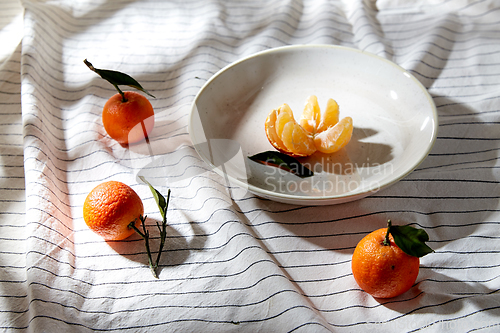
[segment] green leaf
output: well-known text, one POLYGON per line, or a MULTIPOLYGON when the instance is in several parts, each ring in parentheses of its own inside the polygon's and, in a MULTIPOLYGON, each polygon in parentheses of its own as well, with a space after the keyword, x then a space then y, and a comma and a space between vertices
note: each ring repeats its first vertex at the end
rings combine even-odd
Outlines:
POLYGON ((418 257, 422 257, 430 253, 435 252, 429 247, 424 243, 429 240, 429 236, 424 230, 415 228, 410 226, 392 226, 389 221, 389 231, 393 237, 396 244, 402 250, 407 254, 413 256, 418 257))
POLYGON ((90 69, 112 84, 121 93, 120 89, 117 87, 120 85, 124 85, 132 87, 137 89, 141 91, 154 98, 156 98, 146 90, 133 78, 130 75, 116 71, 112 70, 100 69, 95 68, 86 58, 84 62, 90 69))
POLYGON ((312 171, 303 165, 295 158, 280 152, 274 151, 265 151, 248 157, 249 159, 259 163, 280 168, 296 175, 303 178, 306 177, 310 177, 314 175, 312 171))
POLYGON ((139 176, 139 177, 142 181, 148 185, 154 197, 160 212, 162 216, 163 221, 166 221, 166 215, 168 206, 168 202, 166 201, 164 196, 158 191, 146 180, 144 176, 139 176))

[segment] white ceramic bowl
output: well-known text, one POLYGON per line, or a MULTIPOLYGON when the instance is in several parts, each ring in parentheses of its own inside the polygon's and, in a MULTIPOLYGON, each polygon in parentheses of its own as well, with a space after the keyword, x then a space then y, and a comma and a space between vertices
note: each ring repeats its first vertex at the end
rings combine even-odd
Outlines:
POLYGON ((295 45, 266 50, 240 60, 227 66, 214 75, 201 89, 193 102, 189 122, 189 133, 194 146, 201 158, 230 183, 246 188, 256 195, 276 201, 305 205, 318 205, 335 204, 360 199, 393 184, 409 174, 426 158, 436 139, 438 122, 436 108, 431 97, 419 81, 403 68, 385 59, 369 53, 350 48, 328 45, 295 45), (314 177, 302 178, 275 168, 251 161, 246 157, 268 150, 274 150, 265 135, 264 122, 269 112, 284 103, 289 104, 298 121, 308 95, 316 95, 323 111, 328 98, 336 99, 340 107, 340 117, 353 117, 354 129, 352 138, 348 145, 339 152, 329 155, 316 153, 300 161, 314 171, 314 177))

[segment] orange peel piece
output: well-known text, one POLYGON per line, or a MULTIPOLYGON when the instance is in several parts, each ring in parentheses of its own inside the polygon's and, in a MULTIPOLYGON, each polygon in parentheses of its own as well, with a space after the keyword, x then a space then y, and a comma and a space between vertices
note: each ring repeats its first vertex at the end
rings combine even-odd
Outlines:
POLYGON ((340 114, 338 105, 335 100, 330 98, 327 102, 325 111, 321 113, 316 95, 310 95, 307 100, 301 117, 298 123, 294 118, 293 113, 289 105, 285 103, 278 108, 271 111, 268 116, 265 123, 266 136, 273 147, 279 151, 294 157, 303 157, 311 155, 316 151, 327 153, 333 153, 345 147, 352 137, 353 127, 353 121, 351 117, 346 117, 339 121, 340 114))

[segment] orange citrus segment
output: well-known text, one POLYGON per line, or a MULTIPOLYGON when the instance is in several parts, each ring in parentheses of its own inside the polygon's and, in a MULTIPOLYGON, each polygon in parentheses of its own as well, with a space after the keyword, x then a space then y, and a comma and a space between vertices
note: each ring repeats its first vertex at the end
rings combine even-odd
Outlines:
POLYGON ((333 153, 339 150, 345 146, 350 140, 352 135, 353 127, 352 117, 345 117, 335 125, 322 132, 318 134, 314 137, 314 142, 316 147, 318 151, 325 153, 333 153))
POLYGON ((283 104, 277 111, 278 111, 276 122, 276 132, 280 138, 281 136, 282 138, 282 133, 286 124, 291 122, 295 122, 293 115, 290 108, 287 104, 283 104))
POLYGON ((316 95, 312 95, 308 97, 308 98, 299 123, 308 133, 313 134, 317 133, 317 127, 320 123, 321 119, 321 113, 317 99, 316 95))
POLYGON ((300 157, 301 156, 308 156, 315 152, 316 150, 313 139, 307 133, 295 120, 292 112, 290 108, 287 104, 284 104, 277 109, 271 111, 266 120, 265 126, 268 139, 273 146, 278 150, 289 155, 300 157))
POLYGON ((283 143, 278 135, 277 136, 276 129, 276 123, 278 110, 274 110, 272 111, 271 111, 266 120, 265 126, 266 134, 269 140, 275 148, 279 149, 280 148, 284 148, 284 147, 283 143))
POLYGON ((316 130, 317 134, 326 130, 330 127, 333 126, 339 122, 339 107, 336 101, 330 98, 327 102, 326 108, 324 113, 322 114, 321 121, 318 126, 316 130))
POLYGON ((313 139, 307 133, 299 124, 294 121, 287 124, 285 132, 283 131, 282 139, 287 149, 293 153, 298 156, 308 156, 315 152, 316 150, 313 139))

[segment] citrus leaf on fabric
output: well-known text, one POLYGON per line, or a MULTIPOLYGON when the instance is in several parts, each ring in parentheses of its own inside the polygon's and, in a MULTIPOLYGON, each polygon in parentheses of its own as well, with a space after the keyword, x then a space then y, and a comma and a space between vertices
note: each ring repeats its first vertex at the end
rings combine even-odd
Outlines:
POLYGON ((166 214, 168 206, 168 204, 164 196, 157 190, 146 180, 144 176, 140 176, 137 178, 140 178, 143 182, 149 186, 150 190, 151 191, 156 202, 160 212, 163 220, 165 221, 166 219, 166 214))
POLYGON ((424 230, 415 228, 410 226, 394 226, 390 225, 389 231, 393 237, 396 244, 402 250, 409 255, 417 257, 422 257, 430 253, 434 252, 425 242, 429 240, 429 236, 424 230))
POLYGON ((306 167, 293 157, 283 153, 272 151, 267 151, 247 157, 251 160, 263 164, 271 166, 277 167, 284 170, 296 175, 302 178, 309 177, 313 176, 314 174, 311 170, 306 167))
POLYGON ((154 96, 145 89, 133 78, 129 75, 118 71, 102 69, 95 68, 86 58, 84 62, 90 69, 109 82, 120 92, 118 85, 124 85, 129 86, 137 89, 141 91, 154 98, 154 96))

